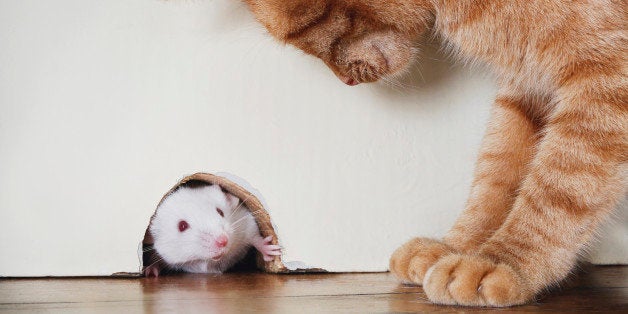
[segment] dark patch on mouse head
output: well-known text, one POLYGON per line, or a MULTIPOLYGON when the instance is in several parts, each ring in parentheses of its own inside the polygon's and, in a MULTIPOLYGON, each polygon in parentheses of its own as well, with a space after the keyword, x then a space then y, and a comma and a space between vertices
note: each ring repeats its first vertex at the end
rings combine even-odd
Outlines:
POLYGON ((183 187, 192 188, 198 188, 207 186, 211 186, 213 184, 202 181, 196 180, 190 180, 178 186, 172 191, 169 194, 183 187))
POLYGON ((244 204, 242 201, 231 193, 224 187, 220 185, 198 180, 190 180, 180 185, 171 191, 168 195, 173 193, 181 188, 187 188, 196 189, 205 187, 210 186, 210 187, 214 186, 218 187, 225 196, 227 203, 227 208, 222 207, 218 208, 220 210, 216 211, 221 215, 219 216, 225 217, 225 212, 230 211, 244 204))

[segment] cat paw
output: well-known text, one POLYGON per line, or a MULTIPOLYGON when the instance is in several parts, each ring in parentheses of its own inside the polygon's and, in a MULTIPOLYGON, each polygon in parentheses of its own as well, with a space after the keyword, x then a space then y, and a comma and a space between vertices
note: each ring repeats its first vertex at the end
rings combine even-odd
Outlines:
POLYGON ((484 257, 458 254, 453 254, 443 257, 430 267, 425 276, 423 287, 426 294, 431 301, 438 304, 470 306, 480 306, 503 307, 523 304, 531 300, 533 295, 525 282, 514 269, 506 264, 494 262, 484 257))
POLYGON ((281 247, 278 245, 272 245, 273 236, 269 236, 262 239, 261 236, 255 245, 256 249, 262 254, 263 260, 268 262, 273 260, 275 256, 281 256, 281 247))
POLYGON ((391 273, 401 281, 407 284, 414 284, 419 285, 423 284, 423 280, 427 270, 443 256, 454 253, 454 250, 449 246, 439 241, 427 238, 416 238, 409 241, 400 247, 392 254, 389 265, 391 273))

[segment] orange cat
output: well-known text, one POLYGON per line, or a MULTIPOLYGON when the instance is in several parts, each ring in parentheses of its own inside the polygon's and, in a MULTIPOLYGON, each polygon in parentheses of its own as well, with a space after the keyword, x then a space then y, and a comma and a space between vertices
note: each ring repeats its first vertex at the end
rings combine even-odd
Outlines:
POLYGON ((402 72, 416 55, 412 45, 428 29, 441 37, 447 46, 462 57, 487 63, 497 73, 499 90, 477 164, 471 194, 464 212, 446 237, 441 241, 417 237, 396 250, 390 261, 390 270, 403 281, 422 285, 429 299, 436 303, 476 306, 509 306, 529 302, 541 291, 566 277, 598 226, 626 194, 628 146, 628 5, 625 0, 560 1, 556 0, 380 0, 246 0, 254 14, 273 36, 321 59, 345 83, 351 85, 373 81, 402 72))

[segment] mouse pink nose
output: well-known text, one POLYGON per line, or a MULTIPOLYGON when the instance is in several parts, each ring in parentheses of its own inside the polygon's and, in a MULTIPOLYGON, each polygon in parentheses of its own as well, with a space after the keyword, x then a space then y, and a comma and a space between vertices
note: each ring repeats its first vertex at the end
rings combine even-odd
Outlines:
POLYGON ((225 247, 228 243, 228 239, 227 235, 223 234, 216 238, 215 242, 218 247, 225 247))

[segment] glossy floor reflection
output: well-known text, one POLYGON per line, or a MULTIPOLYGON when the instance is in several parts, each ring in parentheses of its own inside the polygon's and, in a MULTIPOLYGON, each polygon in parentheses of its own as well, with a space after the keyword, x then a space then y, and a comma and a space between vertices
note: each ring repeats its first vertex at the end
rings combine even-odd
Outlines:
MULTIPOLYGON (((0 279, 0 312, 60 312, 147 313, 160 312, 249 313, 256 312, 279 313, 335 313, 412 312, 484 312, 488 309, 437 306, 429 303, 420 287, 399 285, 389 273, 347 274, 274 275, 262 274, 188 275, 153 278, 64 278, 42 279, 0 279)), ((589 311, 604 312, 625 312, 628 307, 628 266, 616 267, 588 267, 562 288, 542 297, 535 304, 494 311, 507 312, 535 312, 558 311, 571 313, 589 311)))

